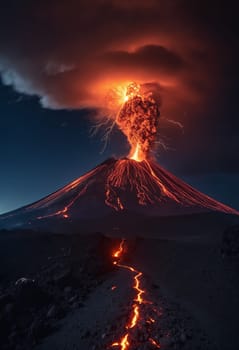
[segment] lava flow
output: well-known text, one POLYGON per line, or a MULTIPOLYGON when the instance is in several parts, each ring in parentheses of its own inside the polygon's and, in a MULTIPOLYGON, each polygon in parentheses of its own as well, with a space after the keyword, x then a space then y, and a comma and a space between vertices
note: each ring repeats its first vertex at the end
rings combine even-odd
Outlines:
POLYGON ((124 333, 119 340, 112 343, 110 347, 115 347, 121 350, 127 350, 138 345, 138 340, 136 336, 136 332, 144 334, 147 333, 146 337, 145 342, 149 344, 151 350, 151 347, 156 348, 160 348, 160 344, 158 340, 153 338, 150 332, 149 326, 155 323, 156 317, 161 315, 160 311, 155 307, 151 301, 145 299, 146 291, 142 285, 142 281, 143 273, 134 268, 133 266, 122 264, 120 262, 123 256, 125 248, 125 241, 123 238, 118 248, 113 252, 112 256, 113 260, 113 264, 118 266, 120 268, 128 270, 134 275, 132 288, 135 293, 135 297, 133 300, 130 312, 129 321, 124 325, 125 330, 124 333), (143 329, 146 325, 147 332, 143 331, 143 329), (143 308, 143 305, 147 307, 147 309, 143 308))

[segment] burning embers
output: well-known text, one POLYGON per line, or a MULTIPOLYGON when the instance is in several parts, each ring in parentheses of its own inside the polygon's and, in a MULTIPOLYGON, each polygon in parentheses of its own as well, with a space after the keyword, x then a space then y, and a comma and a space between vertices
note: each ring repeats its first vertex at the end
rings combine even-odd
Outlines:
POLYGON ((161 313, 151 301, 145 299, 146 291, 142 285, 142 281, 143 273, 131 266, 122 264, 120 262, 125 252, 125 240, 123 239, 120 244, 116 251, 113 252, 112 256, 113 260, 113 264, 116 265, 120 268, 125 269, 129 271, 133 274, 133 281, 132 288, 134 291, 135 296, 132 302, 128 321, 125 325, 124 329, 124 333, 119 340, 116 341, 111 344, 111 347, 122 350, 135 349, 139 345, 138 336, 139 334, 143 335, 139 338, 143 338, 144 343, 148 344, 149 349, 159 348, 161 347, 159 341, 154 337, 153 339, 152 332, 154 335, 154 325, 157 318, 161 316, 161 313))
POLYGON ((149 152, 152 148, 155 142, 157 135, 159 125, 160 109, 159 111, 160 104, 159 97, 155 95, 152 91, 145 90, 138 84, 132 83, 127 86, 124 101, 116 118, 116 123, 121 131, 126 135, 131 147, 130 158, 131 158, 137 161, 141 161, 147 158, 149 152))

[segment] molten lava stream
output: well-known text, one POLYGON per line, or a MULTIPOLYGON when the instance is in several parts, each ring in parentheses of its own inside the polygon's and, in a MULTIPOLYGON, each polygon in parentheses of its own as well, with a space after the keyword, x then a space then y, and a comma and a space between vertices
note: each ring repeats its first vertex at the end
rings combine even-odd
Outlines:
MULTIPOLYGON (((119 267, 127 270, 134 274, 133 281, 132 289, 135 291, 136 295, 133 301, 128 322, 124 325, 125 332, 119 340, 111 344, 111 347, 116 347, 121 350, 128 350, 135 346, 138 341, 137 339, 133 339, 132 335, 132 331, 136 329, 140 331, 143 325, 152 325, 155 323, 155 319, 148 316, 154 314, 160 317, 160 311, 153 307, 151 302, 145 299, 146 290, 142 288, 142 283, 141 279, 144 274, 133 267, 133 266, 121 264, 120 261, 124 253, 125 244, 125 240, 122 239, 118 248, 114 251, 112 255, 113 259, 113 264, 119 267), (149 309, 147 313, 142 306, 147 305, 149 309)), ((149 348, 160 348, 160 343, 149 334, 146 340, 149 345, 149 348)))

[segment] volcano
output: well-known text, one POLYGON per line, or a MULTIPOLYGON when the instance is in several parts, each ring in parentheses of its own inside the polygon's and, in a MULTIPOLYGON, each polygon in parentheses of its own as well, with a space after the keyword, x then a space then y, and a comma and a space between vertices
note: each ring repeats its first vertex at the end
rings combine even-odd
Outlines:
POLYGON ((139 216, 152 217, 176 216, 215 211, 230 214, 239 214, 237 210, 221 203, 198 191, 161 167, 155 160, 144 160, 139 162, 129 158, 117 159, 111 158, 96 167, 64 187, 44 198, 34 203, 6 214, 0 216, 0 226, 7 228, 19 226, 28 227, 32 225, 36 226, 53 223, 60 220, 69 223, 80 222, 84 220, 93 221, 101 218, 106 218, 112 215, 119 220, 127 213, 132 213, 139 216))
MULTIPOLYGON (((47 228, 56 230, 64 228, 68 231, 69 225, 89 230, 101 229, 108 230, 116 226, 122 231, 129 230, 133 227, 138 231, 143 218, 176 216, 215 211, 230 214, 239 214, 239 212, 199 192, 161 167, 151 156, 156 144, 163 144, 160 135, 160 112, 161 100, 158 85, 146 84, 138 84, 133 82, 123 87, 112 90, 107 100, 110 107, 106 115, 114 117, 101 125, 111 123, 106 132, 106 138, 115 123, 126 137, 131 148, 129 157, 120 159, 110 158, 92 170, 50 195, 34 203, 4 215, 0 216, 0 228, 19 227, 47 228), (136 222, 136 226, 129 223, 136 222)), ((145 226, 152 225, 152 221, 145 226)))

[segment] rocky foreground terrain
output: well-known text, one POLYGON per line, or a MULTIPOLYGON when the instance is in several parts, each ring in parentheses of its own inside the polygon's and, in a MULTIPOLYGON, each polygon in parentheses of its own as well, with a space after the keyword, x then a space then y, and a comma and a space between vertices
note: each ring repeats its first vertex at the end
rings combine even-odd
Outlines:
MULTIPOLYGON (((59 349, 80 350, 121 349, 120 345, 111 346, 121 340, 125 333, 125 328, 130 316, 136 292, 132 288, 133 276, 130 272, 113 265, 111 255, 113 247, 119 243, 119 239, 108 238, 99 233, 88 236, 72 236, 41 234, 27 231, 13 232, 2 231, 0 239, 1 243, 0 248, 0 337, 1 349, 22 350, 34 349, 41 350, 59 349)), ((130 330, 130 350, 151 350, 159 348, 163 349, 208 350, 220 348, 208 336, 207 331, 187 307, 169 297, 161 287, 160 282, 153 279, 149 272, 143 272, 144 263, 141 258, 140 264, 143 275, 141 282, 146 293, 145 298, 150 301, 150 307, 143 305, 141 309, 141 317, 138 327, 130 330)), ((235 247, 238 242, 238 226, 224 232, 220 253, 223 259, 239 256, 235 247)), ((138 245, 143 249, 145 238, 140 240, 132 239, 128 242, 128 251, 123 263, 132 264, 134 253, 138 245)))
POLYGON ((2 252, 1 284, 0 295, 0 327, 1 349, 31 349, 45 337, 56 330, 58 320, 62 319, 73 310, 82 308, 90 292, 96 288, 106 277, 106 273, 112 269, 108 254, 110 241, 99 234, 88 238, 71 237, 64 247, 64 237, 48 237, 44 235, 26 231, 15 233, 19 236, 14 237, 13 233, 3 232, 1 238, 3 244, 8 251, 2 252), (18 257, 11 256, 17 248, 16 246, 11 249, 10 245, 17 245, 20 241, 18 257), (26 241, 30 252, 25 252, 24 245, 26 241), (38 244, 31 245, 31 239, 37 240, 38 244), (3 271, 3 266, 9 270, 3 271), (41 250, 45 250, 42 257, 41 250), (31 269, 31 264, 36 267, 31 269), (32 259, 39 260, 37 263, 32 259), (36 251, 38 247, 40 252, 36 251))

